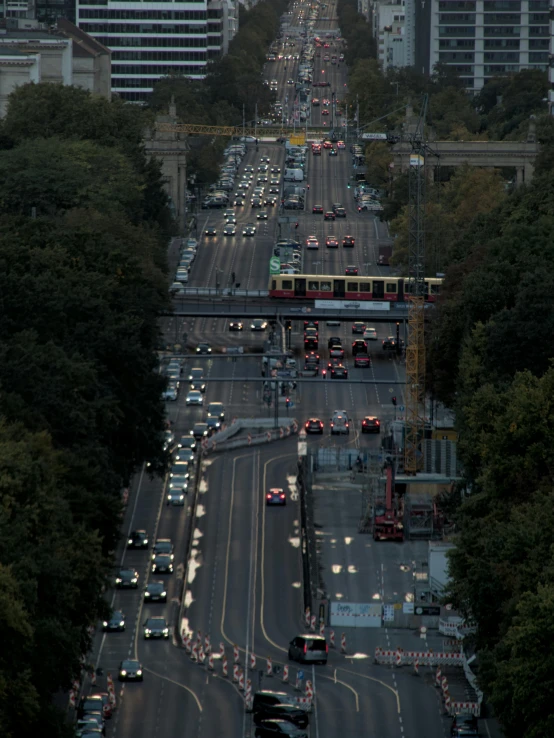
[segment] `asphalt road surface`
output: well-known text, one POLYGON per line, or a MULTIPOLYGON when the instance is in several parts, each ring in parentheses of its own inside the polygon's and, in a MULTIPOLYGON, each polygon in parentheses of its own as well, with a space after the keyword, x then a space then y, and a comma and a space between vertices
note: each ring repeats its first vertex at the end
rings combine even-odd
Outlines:
MULTIPOLYGON (((223 678, 221 658, 215 658, 213 671, 192 662, 175 637, 183 625, 210 638, 216 657, 223 643, 231 674, 235 644, 254 688, 280 688, 290 639, 304 630, 299 501, 296 488, 297 441, 293 438, 266 446, 213 455, 204 462, 193 535, 194 558, 185 581, 187 531, 191 521, 191 506, 167 507, 163 481, 150 478, 145 470, 134 482, 124 521, 123 540, 131 529, 146 529, 151 540, 170 537, 175 546, 175 573, 162 577, 167 583, 167 604, 144 604, 144 586, 150 579, 150 551, 119 551, 120 564, 135 567, 141 576, 137 590, 113 591, 113 607, 126 613, 126 631, 96 635, 94 654, 98 687, 105 687, 107 673, 116 677, 120 660, 136 656, 144 665, 145 682, 117 688, 118 707, 106 730, 110 738, 237 738, 254 734, 251 716, 245 713, 243 696, 230 677, 223 678), (150 642, 143 639, 142 624, 152 615, 163 615, 171 627, 169 640, 150 642), (284 488, 288 503, 283 507, 267 507, 264 493, 271 487, 284 488), (278 673, 266 676, 268 656, 278 673), (181 598, 186 603, 184 624, 179 619, 181 598)), ((305 678, 312 679, 317 696, 309 730, 312 738, 402 738, 443 738, 447 724, 440 714, 435 690, 424 680, 378 668, 368 656, 382 635, 381 631, 348 632, 348 654, 331 650, 328 666, 305 667, 305 678)), ((346 351, 345 362, 351 377, 384 380, 382 384, 359 385, 323 378, 292 390, 290 414, 301 422, 317 415, 326 423, 325 435, 307 440, 313 446, 377 448, 380 436, 360 434, 362 417, 376 414, 383 424, 394 418, 393 393, 402 407, 403 362, 381 354, 381 339, 395 332, 394 324, 377 326, 378 341, 371 345, 371 368, 354 369, 350 344, 353 338, 351 322, 331 327, 320 324, 320 350, 322 364, 328 360, 327 341, 330 335, 342 337, 346 351), (328 420, 335 409, 347 410, 353 432, 347 437, 329 437, 328 420)), ((346 265, 357 265, 363 275, 377 270, 377 244, 388 235, 384 226, 367 213, 357 214, 348 181, 353 169, 348 148, 335 157, 309 157, 306 210, 294 213, 299 225, 295 234, 300 241, 315 233, 321 244, 317 251, 305 251, 305 273, 343 274, 346 265), (347 210, 347 218, 330 223, 311 212, 315 203, 327 208, 340 201, 347 210), (325 238, 331 234, 340 239, 349 234, 357 240, 354 249, 326 249, 325 238)), ((348 597, 352 601, 371 601, 408 591, 409 585, 401 566, 415 556, 411 543, 371 547, 367 538, 348 535, 359 514, 358 501, 340 493, 322 500, 317 512, 331 559, 336 555, 337 575, 326 574, 330 593, 348 597)), ((227 285, 233 272, 243 288, 265 289, 268 282, 268 261, 279 233, 278 208, 269 208, 269 220, 259 221, 249 205, 237 211, 237 236, 224 238, 222 211, 201 211, 200 232, 212 225, 219 229, 215 238, 202 238, 189 285, 195 286, 227 285), (258 224, 255 238, 242 237, 242 226, 249 221, 258 224)), ((269 417, 275 410, 265 404, 261 384, 247 379, 261 376, 261 359, 186 357, 179 400, 168 404, 168 415, 177 439, 205 416, 204 408, 187 408, 185 402, 189 369, 203 366, 207 385, 205 401, 223 401, 227 417, 269 417)), ((193 318, 168 320, 166 336, 171 344, 193 348, 201 340, 209 340, 215 354, 231 345, 262 351, 267 334, 252 332, 247 322, 242 333, 229 332, 228 320, 193 318)), ((344 65, 320 64, 333 88, 321 88, 321 97, 344 97, 346 78, 344 65)), ((284 147, 260 143, 258 153, 252 144, 243 164, 257 166, 262 155, 270 157, 270 164, 284 168, 284 147)), ((296 78, 296 62, 280 60, 268 69, 268 78, 279 80, 279 99, 289 94, 288 78, 296 78)), ((296 322, 292 334, 292 347, 299 359, 303 356, 302 324, 296 322)), ((336 20, 320 21, 316 28, 336 28, 336 20)), ((325 17, 336 18, 335 2, 325 8, 325 17)), ((315 111, 312 124, 322 124, 321 107, 315 111)), ((293 25, 299 24, 297 7, 293 25)))

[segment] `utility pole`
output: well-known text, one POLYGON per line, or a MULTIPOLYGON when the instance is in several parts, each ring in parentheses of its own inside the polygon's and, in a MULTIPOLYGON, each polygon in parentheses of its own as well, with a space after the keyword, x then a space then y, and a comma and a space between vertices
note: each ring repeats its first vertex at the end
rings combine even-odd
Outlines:
POLYGON ((256 101, 255 108, 255 118, 254 123, 255 133, 256 143, 257 145, 258 137, 257 131, 258 119, 258 105, 256 101))

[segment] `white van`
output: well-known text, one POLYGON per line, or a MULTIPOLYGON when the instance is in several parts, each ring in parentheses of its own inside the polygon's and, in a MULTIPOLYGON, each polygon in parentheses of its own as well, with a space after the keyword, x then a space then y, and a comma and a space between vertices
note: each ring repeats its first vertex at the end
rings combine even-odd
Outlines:
POLYGON ((284 178, 285 181, 293 181, 298 182, 303 181, 304 177, 304 171, 300 168, 290 168, 292 169, 287 168, 285 171, 284 178))

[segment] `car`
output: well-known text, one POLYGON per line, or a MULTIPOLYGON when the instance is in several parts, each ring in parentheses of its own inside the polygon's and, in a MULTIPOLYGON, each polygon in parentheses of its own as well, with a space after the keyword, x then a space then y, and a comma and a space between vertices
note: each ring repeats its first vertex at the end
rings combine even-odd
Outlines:
POLYGON ((229 223, 224 226, 223 233, 224 236, 234 236, 236 233, 236 227, 233 223, 229 223))
POLYGON ((214 227, 209 227, 205 229, 204 234, 207 237, 215 237, 217 234, 217 229, 214 227))
POLYGON ((363 334, 365 330, 366 327, 364 322, 359 321, 355 321, 352 325, 352 334, 363 334))
POLYGON ((166 499, 166 504, 176 506, 184 506, 185 500, 185 492, 182 490, 173 489, 169 488, 167 492, 166 499))
POLYGON ((299 728, 304 729, 309 725, 309 716, 307 711, 301 707, 292 703, 292 698, 290 703, 286 704, 265 705, 261 706, 254 713, 254 721, 255 725, 260 725, 264 721, 274 719, 286 720, 299 728))
POLYGON ((354 247, 355 245, 355 241, 354 237, 350 235, 346 235, 343 239, 343 247, 354 247))
POLYGON ((358 353, 354 358, 354 367, 359 368, 370 368, 371 364, 370 356, 368 354, 358 353))
POLYGON ((271 488, 266 494, 266 505, 286 505, 286 496, 284 490, 280 488, 271 488))
POLYGON ((278 166, 272 166, 270 171, 271 171, 272 174, 280 174, 281 172, 281 168, 278 166))
POLYGON ((152 562, 151 567, 151 572, 159 574, 167 573, 168 574, 173 573, 173 568, 172 555, 168 554, 161 553, 156 555, 152 562))
POLYGON ((330 350, 330 358, 336 358, 342 360, 344 357, 344 350, 342 346, 340 345, 335 344, 330 350))
POLYGON ((212 353, 212 349, 210 344, 207 342, 202 342, 197 345, 196 349, 196 353, 202 355, 207 355, 212 353))
POLYGON ((344 410, 335 410, 330 420, 330 431, 331 435, 344 434, 350 434, 350 423, 348 413, 344 410))
POLYGON ((190 389, 196 391, 205 392, 206 386, 206 384, 201 380, 193 380, 190 385, 190 389))
POLYGON ((178 398, 179 387, 178 383, 170 382, 166 388, 162 393, 162 399, 166 401, 176 401, 178 398))
POLYGON ((172 431, 168 429, 164 431, 164 451, 166 451, 173 445, 175 441, 175 437, 173 431, 172 431))
POLYGON ((275 195, 271 195, 266 198, 264 202, 265 206, 269 206, 274 207, 277 203, 277 198, 275 195))
POLYGON ((253 319, 251 325, 251 331, 260 332, 265 331, 267 328, 267 323, 265 320, 261 319, 253 319))
MULTIPOLYGON (((397 348, 397 342, 395 336, 389 336, 382 340, 382 347, 383 351, 392 352, 396 352, 397 348)), ((404 347, 404 341, 400 338, 399 347, 401 351, 404 347)))
POLYGON ((326 244, 327 248, 338 248, 338 241, 335 237, 329 236, 326 239, 326 244))
POLYGON ((324 220, 329 221, 335 221, 335 213, 332 211, 326 211, 324 215, 324 220))
POLYGON ((318 418, 311 418, 306 421, 305 426, 306 433, 315 434, 323 434, 324 429, 324 425, 322 421, 318 418))
POLYGON ((273 738, 273 736, 287 736, 290 738, 307 738, 307 733, 287 720, 275 718, 261 721, 256 727, 254 734, 255 738, 273 738))
POLYGON ((138 586, 139 577, 139 573, 135 570, 131 568, 120 568, 116 577, 115 584, 116 582, 116 588, 121 589, 131 588, 136 589, 138 586))
POLYGON ((312 144, 312 154, 315 155, 321 155, 321 145, 316 144, 312 144))
POLYGON ((143 632, 144 639, 169 639, 169 629, 164 617, 152 617, 145 620, 143 632))
POLYGON ((244 326, 242 321, 238 320, 234 320, 229 322, 229 331, 239 332, 243 330, 244 326))
POLYGON ((366 340, 377 341, 378 337, 377 336, 377 332, 375 328, 366 326, 366 328, 363 335, 363 339, 366 340))
POLYGON ((182 435, 177 445, 178 449, 188 449, 192 451, 196 449, 197 444, 195 438, 190 435, 182 435))
POLYGON ((141 663, 137 660, 133 659, 122 660, 119 666, 118 675, 119 681, 123 682, 130 681, 143 681, 143 671, 141 663))
POLYGON ((450 731, 450 735, 457 738, 479 736, 478 725, 478 720, 476 716, 464 714, 456 714, 453 718, 450 731))
POLYGON ((244 198, 236 195, 233 201, 233 205, 236 207, 243 207, 245 204, 245 200, 244 198))
POLYGON ((194 436, 195 439, 200 440, 204 439, 209 435, 209 431, 208 427, 206 423, 199 422, 195 424, 190 432, 190 434, 194 436))
POLYGON ((340 150, 344 150, 346 147, 345 143, 343 141, 339 140, 337 143, 337 148, 340 150))
POLYGON ((342 342, 341 338, 336 336, 330 336, 328 340, 328 347, 329 349, 333 347, 335 345, 339 345, 339 347, 342 343, 342 342))
POLYGON ((331 379, 348 379, 348 372, 347 368, 342 365, 332 367, 331 372, 331 379))
POLYGON ((352 344, 352 353, 355 357, 358 353, 367 354, 368 350, 367 343, 362 339, 356 339, 352 344))
MULTIPOLYGON (((337 149, 333 148, 329 150, 329 156, 338 156, 338 152, 337 149)), ((328 115, 328 110, 327 113, 328 115)))
POLYGON ((105 727, 102 718, 99 714, 85 713, 82 719, 77 721, 75 725, 75 732, 74 734, 75 738, 100 738, 104 735, 105 727))
POLYGON ((208 425, 209 433, 210 435, 218 431, 221 427, 221 422, 219 418, 215 417, 206 417, 206 424, 208 425))
POLYGON ((346 218, 346 211, 344 207, 340 206, 334 208, 334 211, 336 218, 346 218))
POLYGON ((357 276, 359 273, 358 267, 353 265, 347 265, 345 268, 345 276, 357 276))
POLYGON ((303 634, 297 636, 290 642, 289 646, 288 655, 290 660, 297 661, 304 664, 315 663, 326 664, 328 655, 328 646, 324 636, 313 634, 303 634))
POLYGON ((186 248, 196 248, 198 244, 198 243, 197 239, 193 237, 189 237, 186 242, 185 245, 186 248))
MULTIPOLYGON (((254 208, 261 208, 263 203, 262 202, 262 198, 259 196, 254 196, 251 201, 251 207, 254 208)), ((243 230, 243 235, 255 235, 253 234, 246 234, 243 230)))
POLYGON ((255 715, 266 708, 266 707, 281 704, 290 704, 295 698, 288 693, 270 690, 259 690, 254 695, 252 711, 255 715))
POLYGON ((280 190, 278 186, 270 186, 268 192, 268 194, 277 196, 280 192, 280 190))
POLYGON ((195 452, 191 449, 180 449, 178 455, 175 459, 181 461, 186 461, 190 466, 194 465, 195 461, 195 452))
POLYGON ((260 176, 258 176, 256 183, 257 185, 264 184, 268 182, 268 177, 264 175, 260 176))
POLYGON ((194 367, 190 370, 190 374, 188 376, 188 381, 203 380, 204 378, 204 369, 200 367, 194 367))
POLYGON ((203 396, 201 391, 192 390, 187 393, 186 399, 186 406, 192 405, 201 406, 203 405, 203 396))
POLYGON ((183 461, 175 462, 175 460, 170 469, 170 475, 169 473, 170 479, 177 476, 181 476, 188 480, 189 476, 190 476, 187 463, 183 461))
POLYGON ((313 206, 312 211, 313 214, 323 214, 324 210, 322 205, 317 204, 313 206))
POLYGON ((268 219, 268 215, 267 211, 263 210, 260 210, 257 214, 257 216, 256 216, 258 220, 266 220, 268 219))
POLYGON ((323 148, 326 149, 331 149, 333 146, 333 142, 327 139, 323 142, 323 148))
POLYGON ((309 236, 306 240, 306 248, 309 249, 318 249, 319 247, 319 242, 316 236, 312 235, 313 236, 309 236))
POLYGON ((155 541, 152 551, 151 559, 154 560, 157 555, 161 554, 165 554, 170 555, 172 560, 174 559, 174 545, 170 538, 160 538, 155 541))
POLYGON ((243 231, 243 236, 248 237, 254 236, 256 232, 256 227, 253 223, 249 223, 244 226, 243 231))
POLYGON ((118 610, 114 611, 108 619, 103 621, 102 628, 103 632, 112 632, 117 631, 121 632, 125 630, 125 617, 122 611, 118 610))
POLYGON ((270 161, 268 157, 264 157, 259 161, 264 162, 259 165, 257 171, 261 173, 267 173, 269 168, 268 165, 269 161, 270 161))
POLYGON ((163 603, 167 602, 167 590, 164 582, 160 580, 156 581, 152 581, 147 584, 144 594, 144 602, 158 602, 163 603))
MULTIPOLYGON (((104 714, 104 702, 102 696, 98 694, 92 695, 82 695, 78 705, 77 716, 81 720, 86 713, 97 713, 103 716, 104 714)), ((110 716, 111 714, 111 708, 110 710, 110 716)))
POLYGON ((361 428, 362 433, 380 433, 380 421, 378 417, 372 416, 367 416, 363 418, 361 428))
MULTIPOLYGON (((235 219, 235 213, 233 209, 228 209, 223 212, 223 217, 226 221, 231 218, 235 219)), ((236 223, 236 220, 232 221, 236 223)))
POLYGON ((288 79, 287 81, 287 85, 294 85, 295 83, 296 82, 292 79, 288 79))
POLYGON ((208 408, 208 417, 215 417, 223 421, 225 417, 225 409, 223 403, 218 401, 209 403, 208 408))
POLYGON ((139 530, 134 530, 129 534, 127 544, 127 548, 132 549, 144 549, 148 548, 149 540, 147 532, 141 529, 139 530))
POLYGON ((319 368, 318 363, 313 360, 306 360, 304 364, 304 371, 307 372, 313 372, 316 374, 314 375, 319 375, 319 368))

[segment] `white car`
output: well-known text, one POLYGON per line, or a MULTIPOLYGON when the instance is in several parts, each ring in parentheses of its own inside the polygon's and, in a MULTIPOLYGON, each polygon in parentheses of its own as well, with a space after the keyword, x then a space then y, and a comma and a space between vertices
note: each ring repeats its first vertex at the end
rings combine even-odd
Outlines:
POLYGON ((185 288, 183 283, 179 281, 172 282, 170 289, 170 293, 174 296, 184 296, 186 293, 185 288))
POLYGON ((169 490, 167 494, 167 505, 184 506, 185 502, 185 494, 180 490, 169 490))
POLYGON ((306 248, 309 249, 318 249, 319 247, 319 243, 316 237, 314 236, 310 236, 306 241, 306 248))
POLYGON ((162 394, 162 398, 166 401, 176 401, 178 398, 178 386, 174 383, 170 383, 167 387, 162 394))
POLYGON ((187 394, 186 401, 186 405, 192 405, 203 406, 203 396, 201 391, 196 390, 192 390, 187 394))
POLYGON ((368 340, 377 341, 377 332, 375 328, 371 327, 366 327, 366 328, 363 334, 363 338, 364 340, 368 340))
POLYGON ((181 269, 178 269, 175 277, 175 281, 179 283, 185 284, 188 283, 189 276, 188 271, 188 269, 183 268, 179 268, 181 269))
POLYGON ((187 240, 185 246, 187 248, 196 248, 198 244, 197 239, 192 237, 188 239, 187 240))

